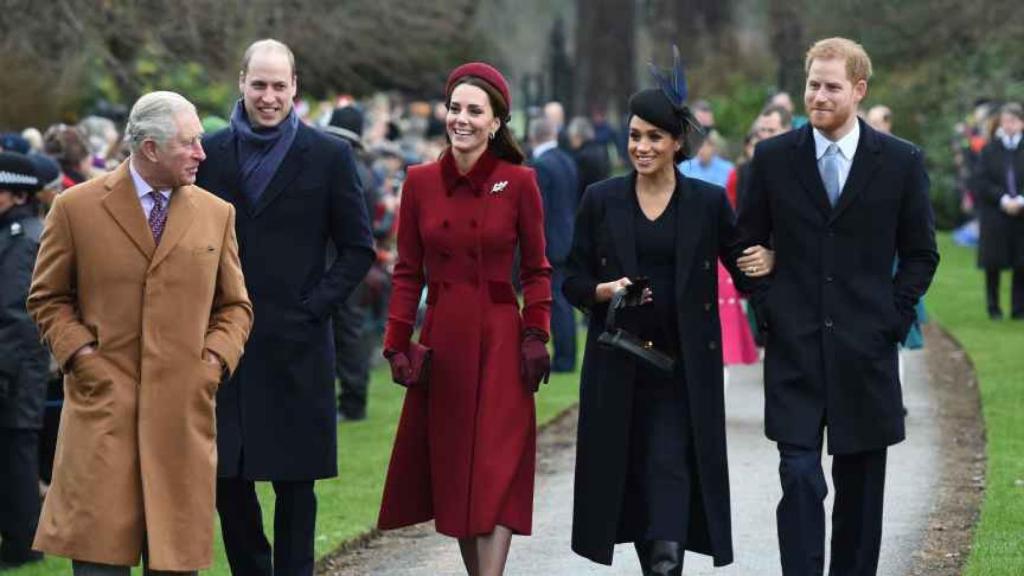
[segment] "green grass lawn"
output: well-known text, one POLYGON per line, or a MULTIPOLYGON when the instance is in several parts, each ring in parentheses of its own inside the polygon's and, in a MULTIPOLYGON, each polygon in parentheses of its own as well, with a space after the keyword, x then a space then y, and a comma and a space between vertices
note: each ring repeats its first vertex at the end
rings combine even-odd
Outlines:
MULTIPOLYGON (((316 553, 319 557, 335 549, 343 542, 368 532, 375 525, 387 466, 402 404, 403 389, 391 382, 389 369, 385 365, 372 372, 367 421, 339 424, 339 478, 317 482, 318 507, 316 553)), ((549 383, 543 386, 536 397, 538 423, 546 423, 576 402, 578 397, 578 373, 570 374, 553 374, 549 383)), ((70 574, 70 561, 48 557, 43 563, 3 574, 13 576, 45 576, 70 574)), ((273 525, 273 493, 270 485, 262 482, 258 487, 263 506, 265 528, 270 531, 273 525)), ((226 576, 230 575, 217 524, 214 567, 203 574, 226 576)), ((583 337, 578 339, 582 350, 583 337)), ((578 361, 583 360, 580 352, 578 361)))
MULTIPOLYGON (((987 484, 980 522, 977 528, 965 576, 1024 575, 1024 322, 1006 320, 995 322, 988 319, 984 298, 983 273, 975 267, 975 250, 955 246, 947 234, 940 237, 942 260, 935 280, 925 302, 933 318, 958 339, 972 360, 979 379, 987 442, 987 484)), ((1009 273, 1003 277, 1004 311, 1008 312, 1009 273)))

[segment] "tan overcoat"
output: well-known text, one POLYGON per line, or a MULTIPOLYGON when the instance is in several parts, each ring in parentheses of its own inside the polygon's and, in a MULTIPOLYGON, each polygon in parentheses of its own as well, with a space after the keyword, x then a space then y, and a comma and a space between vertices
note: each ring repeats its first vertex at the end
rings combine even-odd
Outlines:
POLYGON ((58 363, 66 368, 65 399, 58 440, 52 484, 45 501, 34 546, 41 551, 80 560, 115 565, 136 565, 146 541, 149 565, 154 570, 189 571, 211 565, 215 502, 216 445, 215 394, 221 380, 220 369, 202 360, 204 349, 213 351, 235 370, 254 319, 238 258, 234 207, 196 186, 183 186, 172 191, 166 226, 159 245, 155 244, 126 162, 115 171, 72 188, 58 197, 47 217, 27 306, 58 363), (92 342, 98 351, 69 362, 74 352, 92 342))

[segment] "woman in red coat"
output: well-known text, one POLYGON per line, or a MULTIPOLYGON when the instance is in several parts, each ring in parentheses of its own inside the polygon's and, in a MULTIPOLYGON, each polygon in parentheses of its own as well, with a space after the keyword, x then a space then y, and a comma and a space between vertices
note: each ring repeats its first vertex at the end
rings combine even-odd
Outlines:
POLYGON ((522 166, 524 156, 506 126, 510 101, 507 83, 497 70, 483 63, 469 63, 454 70, 448 79, 446 128, 449 145, 438 162, 410 168, 403 190, 398 222, 398 254, 384 347, 396 383, 410 385, 412 374, 408 352, 421 291, 427 286, 427 309, 419 341, 434 351, 427 383, 408 387, 388 473, 379 520, 380 529, 392 529, 433 519, 438 532, 457 538, 469 575, 502 574, 512 534, 531 533, 535 451, 535 416, 533 394, 550 366, 546 345, 551 297, 550 264, 546 261, 541 197, 532 170, 522 166), (511 280, 516 246, 520 251, 520 275, 524 304, 521 314, 511 280))

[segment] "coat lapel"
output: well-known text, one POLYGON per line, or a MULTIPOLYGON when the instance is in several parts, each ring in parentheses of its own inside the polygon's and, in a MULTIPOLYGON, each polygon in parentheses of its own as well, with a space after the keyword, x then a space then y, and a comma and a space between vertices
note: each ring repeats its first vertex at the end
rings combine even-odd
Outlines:
POLYGON ((815 144, 810 123, 802 129, 791 151, 791 163, 802 186, 810 201, 827 218, 831 214, 832 209, 818 169, 815 148, 815 144))
POLYGON ((253 216, 257 216, 278 197, 282 194, 302 171, 306 161, 306 150, 309 145, 309 136, 306 131, 311 130, 300 123, 294 142, 265 190, 258 200, 253 210, 253 216))
POLYGON ((168 210, 167 222, 159 244, 151 261, 149 271, 156 268, 182 239, 191 226, 197 215, 197 210, 193 200, 191 186, 177 188, 172 192, 168 210))
POLYGON ((850 172, 838 202, 830 217, 830 221, 834 221, 861 195, 880 163, 879 156, 881 145, 880 139, 876 131, 859 119, 861 134, 850 172))
MULTIPOLYGON (((675 194, 679 195, 678 200, 676 219, 676 261, 675 265, 676 279, 676 292, 677 298, 681 299, 686 290, 686 286, 693 263, 693 256, 700 236, 707 223, 705 216, 706 212, 700 204, 698 195, 694 192, 688 179, 684 177, 681 173, 677 172, 677 181, 675 194)), ((679 301, 677 310, 686 309, 679 301)), ((709 266, 715 263, 705 263, 709 266)))
POLYGON ((224 172, 220 172, 223 179, 220 190, 224 195, 224 199, 233 204, 241 210, 250 215, 252 214, 254 209, 246 196, 241 191, 241 184, 240 165, 238 161, 238 155, 237 138, 232 130, 228 137, 223 139, 220 145, 224 161, 222 165, 224 172))
POLYGON ((622 267, 622 274, 628 277, 637 276, 637 263, 635 243, 634 216, 634 198, 636 187, 636 173, 634 172, 624 181, 628 184, 625 188, 617 190, 615 194, 610 195, 606 221, 612 235, 617 257, 622 267))
POLYGON ((104 197, 102 201, 104 207, 144 256, 150 260, 153 256, 156 246, 128 168, 128 160, 126 160, 112 173, 106 177, 105 186, 109 192, 104 197))

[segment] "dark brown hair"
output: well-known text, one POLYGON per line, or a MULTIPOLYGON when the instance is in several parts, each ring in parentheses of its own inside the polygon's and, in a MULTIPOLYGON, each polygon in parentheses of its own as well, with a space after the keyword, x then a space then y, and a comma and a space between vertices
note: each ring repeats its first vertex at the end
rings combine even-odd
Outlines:
MULTIPOLYGON (((458 85, 467 84, 480 88, 487 94, 493 111, 500 124, 494 138, 489 141, 488 147, 497 157, 514 164, 523 164, 526 158, 519 144, 508 128, 509 113, 508 106, 499 92, 491 84, 476 76, 465 76, 457 81, 452 87, 452 92, 458 85)), ((451 91, 446 98, 446 106, 450 107, 451 101, 451 91)), ((446 130, 446 140, 450 149, 451 143, 446 130)))

